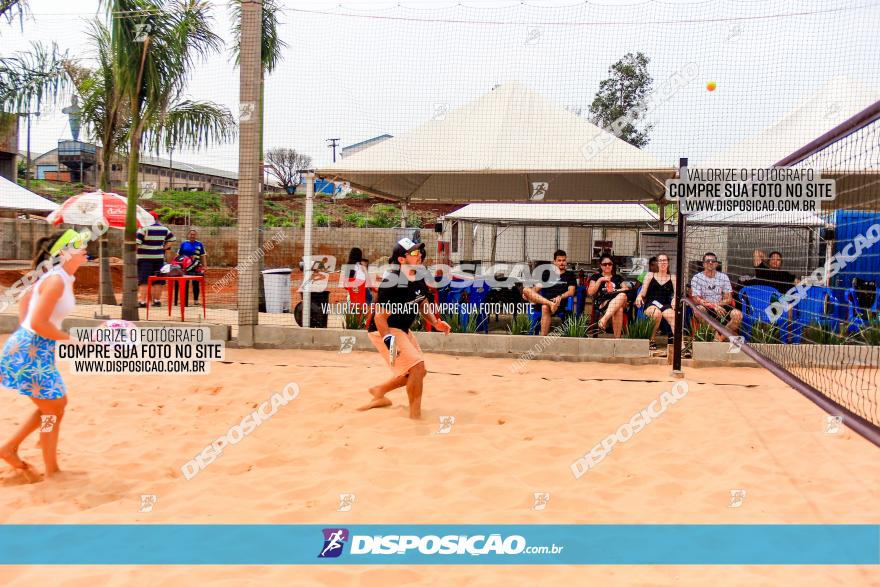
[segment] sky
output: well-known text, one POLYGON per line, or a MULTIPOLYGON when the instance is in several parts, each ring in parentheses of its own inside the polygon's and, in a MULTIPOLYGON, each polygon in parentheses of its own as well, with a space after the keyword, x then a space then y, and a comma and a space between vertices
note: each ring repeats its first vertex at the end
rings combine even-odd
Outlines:
MULTIPOLYGON (((512 2, 508 1, 434 2, 325 2, 321 0, 279 0, 284 7, 280 34, 288 45, 281 66, 266 80, 265 147, 291 147, 312 156, 319 166, 332 159, 326 138, 339 138, 342 147, 385 133, 399 135, 429 120, 439 107, 453 109, 488 92, 497 84, 516 80, 563 106, 588 106, 612 63, 628 52, 644 51, 650 58, 649 70, 658 86, 689 64, 697 64, 697 77, 648 113, 654 125, 647 151, 664 163, 674 165, 682 155, 701 162, 751 136, 830 82, 866 103, 879 98, 880 65, 877 32, 880 28, 880 0, 739 1, 589 2, 512 2), (714 92, 705 89, 709 80, 717 83, 714 92)), ((104 16, 96 0, 30 0, 32 15, 23 25, 0 23, 0 55, 28 49, 30 41, 54 42, 87 65, 91 56, 85 30, 89 18, 104 16)), ((193 73, 183 98, 213 100, 238 113, 238 73, 227 50, 202 63, 193 73)), ((71 135, 60 105, 46 108, 32 129, 32 150, 42 153, 71 135)), ((238 160, 238 142, 194 152, 175 152, 174 159, 235 171, 238 160)), ((227 2, 213 2, 215 31, 230 42, 227 2)), ((829 126, 855 112, 838 112, 829 104, 829 126)), ((486 121, 486 132, 492 132, 498 121, 486 121)), ((458 140, 481 140, 478 135, 458 140)))

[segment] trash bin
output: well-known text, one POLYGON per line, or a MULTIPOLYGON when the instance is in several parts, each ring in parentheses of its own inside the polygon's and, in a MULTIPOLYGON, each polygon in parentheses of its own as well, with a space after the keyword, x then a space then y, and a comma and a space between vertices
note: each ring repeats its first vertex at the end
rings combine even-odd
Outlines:
POLYGON ((291 307, 290 277, 292 270, 288 268, 279 268, 277 269, 270 269, 262 271, 266 301, 266 312, 271 313, 290 313, 291 307))
MULTIPOLYGON (((328 319, 327 310, 330 293, 326 291, 321 292, 311 292, 310 317, 310 328, 326 328, 328 319)), ((303 326, 303 320, 302 315, 303 303, 299 301, 294 310, 294 317, 296 322, 299 326, 303 326)))

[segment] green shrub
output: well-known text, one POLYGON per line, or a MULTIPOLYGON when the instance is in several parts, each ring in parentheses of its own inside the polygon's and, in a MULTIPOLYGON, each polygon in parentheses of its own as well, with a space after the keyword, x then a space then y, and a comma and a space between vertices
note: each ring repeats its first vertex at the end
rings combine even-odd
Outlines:
POLYGON ((354 213, 347 214, 344 218, 345 223, 351 225, 361 228, 367 227, 367 222, 368 220, 366 216, 362 214, 357 212, 352 212, 354 213))
POLYGON ((360 330, 365 328, 366 315, 359 313, 345 313, 343 321, 343 328, 350 330, 360 330))
POLYGON ((315 211, 313 218, 313 226, 320 227, 329 227, 331 222, 330 216, 323 212, 315 211))
POLYGON ((701 322, 693 334, 693 340, 696 342, 712 342, 716 340, 716 331, 709 324, 701 322))
POLYGON ((561 336, 566 337, 587 337, 589 326, 589 318, 585 315, 578 316, 570 315, 562 324, 561 336))
POLYGON ((398 226, 400 221, 401 216, 399 208, 390 204, 374 204, 371 208, 371 214, 368 219, 368 223, 370 227, 387 228, 392 228, 398 226))
POLYGON ((751 344, 778 344, 782 342, 780 329, 778 326, 762 321, 754 324, 751 329, 750 340, 751 344))
POLYGON ((880 317, 875 317, 869 322, 862 326, 858 333, 858 339, 866 345, 875 346, 880 346, 880 317))
POLYGON ((453 333, 472 333, 476 332, 479 320, 475 319, 469 319, 465 325, 458 314, 444 314, 441 319, 449 324, 453 333))
POLYGON ((211 211, 200 213, 193 217, 192 221, 195 225, 202 226, 225 227, 234 226, 236 223, 236 218, 229 214, 227 210, 224 209, 219 211, 211 211))
POLYGON ((646 316, 645 316, 629 322, 623 334, 624 338, 635 339, 651 339, 654 329, 654 321, 646 316))
POLYGON ((160 206, 165 206, 182 209, 187 208, 206 212, 212 210, 217 210, 225 207, 219 194, 213 192, 197 191, 172 190, 154 192, 153 200, 157 202, 160 206))
POLYGON ((828 326, 815 320, 805 327, 803 333, 803 339, 814 344, 829 345, 841 345, 846 343, 846 337, 835 331, 828 326))
POLYGON ((273 228, 280 227, 292 227, 294 222, 292 213, 285 216, 276 216, 272 214, 267 214, 264 218, 264 226, 273 228))
POLYGON ((520 313, 512 317, 508 330, 509 334, 516 335, 526 335, 530 334, 531 323, 528 314, 520 313))

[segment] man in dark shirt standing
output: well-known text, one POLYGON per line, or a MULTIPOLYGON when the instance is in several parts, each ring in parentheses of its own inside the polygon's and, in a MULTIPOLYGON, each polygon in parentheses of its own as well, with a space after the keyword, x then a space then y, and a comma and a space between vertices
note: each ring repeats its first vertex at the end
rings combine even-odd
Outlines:
MULTIPOLYGON (((137 266, 139 290, 139 307, 145 307, 151 300, 146 299, 146 291, 149 277, 157 274, 166 262, 166 254, 175 238, 171 231, 159 222, 158 215, 154 210, 150 212, 156 222, 152 225, 140 228, 136 233, 137 255, 137 266)), ((154 283, 155 288, 153 292, 154 298, 152 302, 154 306, 160 306, 163 281, 154 283)))
POLYGON ((395 266, 384 275, 379 288, 374 312, 368 319, 368 332, 371 341, 390 367, 394 375, 390 380, 369 389, 372 401, 358 409, 365 410, 387 406, 393 403, 384 395, 396 388, 406 386, 410 410, 410 418, 420 419, 420 406, 424 379, 426 372, 423 355, 416 339, 410 329, 413 322, 419 314, 438 331, 448 334, 451 330, 450 324, 436 318, 429 305, 429 290, 419 271, 424 254, 424 246, 405 238, 397 242, 389 262, 395 266))
POLYGON ((532 303, 535 311, 541 311, 540 331, 542 336, 546 336, 549 332, 552 317, 558 310, 565 299, 575 295, 577 284, 576 274, 567 270, 567 253, 563 250, 556 250, 554 254, 553 261, 556 271, 550 277, 548 285, 543 286, 539 283, 533 287, 523 289, 523 298, 532 303))
POLYGON ((782 255, 779 251, 774 251, 770 253, 768 261, 763 261, 763 251, 757 249, 753 255, 755 271, 755 279, 747 284, 750 285, 765 285, 773 288, 781 293, 785 293, 796 284, 797 280, 795 275, 782 269, 782 255))

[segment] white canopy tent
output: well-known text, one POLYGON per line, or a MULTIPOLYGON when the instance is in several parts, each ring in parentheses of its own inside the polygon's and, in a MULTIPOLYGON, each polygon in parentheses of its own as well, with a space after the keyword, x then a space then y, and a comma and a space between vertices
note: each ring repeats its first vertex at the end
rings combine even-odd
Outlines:
MULTIPOLYGON (((831 81, 766 128, 695 167, 704 168, 766 168, 782 161, 805 146, 826 136, 829 132, 853 117, 868 110, 880 100, 880 89, 867 87, 855 80, 841 77, 831 81)), ((834 201, 823 205, 823 209, 858 208, 870 199, 876 208, 876 187, 880 179, 880 162, 876 158, 876 152, 870 153, 867 145, 860 144, 858 131, 850 135, 828 136, 833 145, 823 149, 822 153, 793 164, 794 167, 816 168, 824 178, 836 179, 838 198, 834 201)))
MULTIPOLYGON (((472 101, 433 119, 414 129, 307 174, 304 246, 304 256, 310 259, 312 250, 312 207, 315 173, 330 181, 347 183, 354 189, 403 203, 405 211, 407 203, 528 202, 532 201, 557 202, 612 201, 659 202, 665 191, 665 180, 676 176, 678 167, 663 164, 653 157, 518 83, 507 83, 472 101)), ((307 287, 304 292, 303 323, 309 324, 310 294, 307 287)), ((309 262, 303 281, 310 283, 309 262)))
POLYGON ((629 144, 518 83, 509 83, 416 128, 317 170, 317 174, 331 181, 349 182, 352 188, 404 202, 530 201, 534 183, 547 183, 543 201, 656 201, 664 194, 664 180, 675 176, 678 168, 663 164, 647 153, 629 144))
POLYGON ((53 202, 34 193, 3 177, 0 177, 0 209, 12 210, 25 212, 48 213, 60 207, 53 202))
POLYGON ((441 217, 443 230, 442 239, 450 245, 449 260, 454 263, 466 260, 484 263, 507 262, 515 263, 549 259, 555 249, 565 250, 571 263, 588 266, 594 258, 593 243, 597 241, 613 241, 616 255, 633 256, 638 252, 639 229, 658 229, 659 216, 645 205, 636 203, 591 203, 573 204, 475 203, 463 207, 441 217))

